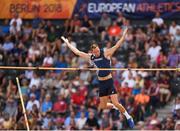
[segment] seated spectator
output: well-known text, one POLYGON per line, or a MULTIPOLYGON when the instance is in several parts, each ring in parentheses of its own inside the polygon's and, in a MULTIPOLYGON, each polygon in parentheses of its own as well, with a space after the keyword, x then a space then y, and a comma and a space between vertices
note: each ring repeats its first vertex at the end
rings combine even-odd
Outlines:
POLYGON ((66 112, 67 111, 67 107, 68 107, 67 103, 61 94, 60 96, 59 94, 58 98, 57 102, 56 100, 53 106, 53 112, 62 113, 62 114, 66 112))
POLYGON ((123 23, 126 19, 120 11, 118 14, 117 22, 118 26, 122 26, 123 24, 123 23))
POLYGON ((39 26, 39 25, 42 21, 43 20, 39 17, 39 13, 37 12, 35 12, 34 17, 32 21, 32 25, 33 29, 37 29, 39 26))
POLYGON ((133 78, 132 73, 129 73, 128 78, 123 80, 121 86, 124 86, 124 83, 128 83, 128 87, 132 88, 133 89, 135 87, 136 83, 134 79, 133 78))
POLYGON ((5 41, 2 47, 3 50, 7 52, 10 52, 14 47, 14 45, 12 41, 10 40, 10 36, 7 36, 5 39, 5 41))
POLYGON ((72 104, 79 105, 86 103, 85 102, 85 96, 81 94, 81 93, 78 89, 76 92, 71 94, 71 100, 72 104))
POLYGON ((158 106, 159 98, 159 84, 158 86, 157 81, 153 81, 151 84, 151 85, 148 89, 148 94, 150 97, 150 105, 152 105, 154 107, 158 106))
POLYGON ((131 28, 132 27, 130 23, 130 20, 125 19, 123 22, 122 29, 124 30, 126 28, 131 28))
MULTIPOLYGON (((86 102, 88 106, 89 107, 97 110, 98 108, 99 103, 99 99, 98 99, 97 95, 93 97, 88 97, 87 102, 86 102)), ((97 93, 96 92, 96 94, 97 94, 97 93)))
POLYGON ((10 22, 10 32, 13 33, 14 36, 15 34, 20 32, 22 27, 22 19, 20 18, 18 13, 14 13, 14 15, 10 22), (18 32, 13 32, 16 31, 18 32))
POLYGON ((134 35, 133 34, 133 30, 131 29, 129 29, 125 38, 125 43, 123 43, 127 46, 125 48, 126 50, 129 45, 127 44, 131 44, 133 41, 134 35))
POLYGON ((153 65, 155 63, 158 56, 160 54, 161 46, 157 45, 157 42, 152 40, 150 43, 151 46, 150 47, 147 51, 147 55, 149 55, 152 63, 153 65))
POLYGON ((176 104, 175 107, 175 114, 174 118, 175 120, 179 120, 180 118, 180 104, 176 104))
MULTIPOLYGON (((48 20, 44 22, 46 23, 45 24, 44 28, 47 33, 48 34, 48 33, 52 30, 50 29, 55 27, 52 21, 48 20)), ((53 35, 55 35, 54 33, 53 35)), ((49 35, 47 35, 47 36, 48 36, 49 35)))
POLYGON ((174 130, 175 129, 176 130, 180 130, 180 120, 176 122, 174 130))
POLYGON ((19 33, 20 31, 20 29, 18 30, 17 24, 15 20, 12 24, 12 25, 9 30, 9 32, 13 35, 15 35, 19 33))
POLYGON ((88 88, 87 87, 82 80, 80 80, 80 84, 79 89, 80 94, 81 94, 86 98, 88 94, 88 88))
POLYGON ((169 101, 171 96, 170 85, 167 83, 169 83, 169 79, 165 74, 161 74, 160 79, 158 81, 158 85, 160 89, 159 88, 160 97, 160 101, 162 105, 163 105, 169 101))
POLYGON ((76 112, 72 111, 70 112, 70 116, 67 116, 64 123, 66 129, 68 129, 68 128, 71 124, 71 123, 74 119, 75 123, 73 124, 77 123, 77 119, 75 117, 75 113, 76 112))
POLYGON ((53 120, 51 112, 47 112, 43 119, 42 128, 44 130, 50 130, 51 128, 50 129, 51 123, 53 120))
POLYGON ((67 19, 67 21, 66 19, 62 28, 63 32, 63 34, 70 34, 71 28, 71 26, 70 19, 67 19))
POLYGON ((136 79, 136 85, 133 90, 132 94, 135 95, 140 93, 142 88, 144 88, 144 80, 140 74, 137 74, 136 79))
POLYGON ((27 103, 26 109, 28 112, 32 111, 32 108, 35 103, 36 105, 39 110, 40 104, 38 100, 36 100, 36 98, 35 94, 31 93, 33 94, 30 94, 30 99, 27 103))
POLYGON ((90 111, 89 114, 89 116, 87 120, 85 125, 85 129, 91 130, 95 130, 99 129, 99 126, 98 121, 95 117, 94 111, 90 111))
POLYGON ((77 130, 76 125, 76 123, 74 119, 71 119, 70 122, 69 126, 65 128, 67 129, 65 130, 77 130))
POLYGON ((50 53, 47 53, 47 54, 43 61, 43 66, 46 67, 51 67, 53 64, 53 58, 50 53))
POLYGON ((70 28, 71 26, 70 30, 69 34, 70 32, 70 34, 75 32, 75 33, 79 32, 80 27, 81 25, 81 21, 79 19, 79 15, 77 14, 76 13, 70 23, 70 28))
POLYGON ((29 123, 33 130, 36 126, 37 124, 38 126, 40 122, 41 124, 41 114, 39 113, 41 113, 38 108, 36 104, 33 104, 32 110, 29 112, 28 113, 28 117, 29 123))
POLYGON ((44 113, 52 110, 52 105, 51 96, 48 94, 46 94, 45 99, 42 104, 41 106, 41 110, 43 114, 44 113))
POLYGON ((85 123, 86 125, 87 118, 85 117, 85 113, 83 112, 81 112, 81 114, 80 118, 77 119, 76 124, 77 128, 80 130, 84 129, 85 123))
POLYGON ((47 38, 48 35, 47 34, 45 30, 46 29, 40 28, 42 29, 37 30, 37 37, 39 42, 43 42, 43 40, 47 38))
POLYGON ((74 41, 73 40, 71 36, 67 36, 69 37, 67 38, 70 44, 74 46, 75 47, 77 47, 77 43, 74 41))
POLYGON ((157 58, 156 61, 158 67, 165 67, 167 63, 167 58, 163 52, 161 50, 160 53, 157 58))
POLYGON ((29 88, 33 88, 31 87, 35 85, 37 89, 38 88, 39 88, 41 81, 37 73, 36 74, 34 71, 33 76, 30 81, 29 86, 29 88))
POLYGON ((7 98, 12 97, 18 99, 19 98, 18 91, 17 87, 16 86, 10 78, 7 88, 6 98, 7 96, 7 98))
POLYGON ((76 118, 80 118, 82 114, 83 112, 86 118, 88 117, 88 113, 89 113, 85 106, 83 105, 79 106, 81 107, 77 107, 79 108, 76 114, 76 118))
POLYGON ((135 101, 137 104, 141 104, 144 105, 145 103, 145 105, 149 103, 150 97, 145 93, 145 89, 142 89, 140 94, 136 95, 135 97, 135 101))
POLYGON ((58 113, 56 118, 55 121, 55 122, 57 129, 64 129, 63 126, 64 126, 65 116, 62 114, 58 113))
POLYGON ((137 74, 136 79, 136 83, 138 83, 140 87, 140 88, 144 88, 144 80, 142 76, 140 75, 142 74, 137 74))
POLYGON ((62 87, 60 91, 60 95, 61 95, 65 98, 66 98, 70 96, 70 92, 68 82, 70 81, 63 82, 64 81, 59 81, 63 83, 62 84, 61 88, 62 87))
POLYGON ((9 26, 8 22, 9 24, 9 20, 7 19, 5 19, 2 26, 0 26, 0 30, 1 29, 3 34, 8 35, 10 26, 9 26))
MULTIPOLYGON (((58 61, 55 62, 54 65, 56 68, 67 68, 68 66, 67 62, 66 61, 64 56, 62 55, 60 55, 58 61)), ((61 73, 63 71, 61 70, 55 70, 55 73, 61 73)))
POLYGON ((123 86, 120 87, 120 89, 118 88, 119 89, 119 93, 123 95, 124 93, 124 95, 128 95, 129 96, 131 94, 133 89, 130 87, 129 86, 127 82, 125 82, 123 86))
POLYGON ((180 29, 180 26, 175 23, 177 22, 173 21, 172 22, 169 28, 169 33, 173 38, 176 34, 178 29, 180 29))
POLYGON ((62 45, 61 43, 61 47, 60 54, 63 55, 64 55, 68 53, 68 49, 65 43, 63 43, 62 45))
POLYGON ((180 58, 178 57, 180 57, 178 53, 177 52, 176 48, 174 46, 173 48, 172 46, 171 51, 168 55, 168 59, 167 62, 168 60, 168 65, 171 67, 177 67, 179 62, 180 62, 180 58))
POLYGON ((1 26, 0 29, 0 40, 2 40, 4 38, 5 34, 3 32, 1 26))
POLYGON ((51 77, 51 73, 50 72, 46 72, 45 75, 44 79, 41 81, 42 85, 43 88, 47 89, 48 87, 52 87, 53 86, 52 82, 53 84, 53 78, 51 77))
POLYGON ((89 85, 89 84, 91 80, 91 75, 90 71, 81 71, 80 76, 80 80, 82 80, 84 84, 85 85, 89 85))
MULTIPOLYGON (((162 125, 161 129, 165 130, 171 128, 172 127, 173 124, 174 126, 174 120, 173 120, 171 115, 167 115, 169 116, 165 116, 167 117, 165 118, 160 122, 162 123, 161 127, 162 125)), ((174 128, 174 127, 173 126, 173 128, 174 128)), ((171 130, 172 130, 173 129, 171 129, 171 130)))
POLYGON ((117 36, 118 38, 120 34, 122 34, 121 28, 118 26, 116 21, 114 22, 113 23, 113 24, 109 26, 108 31, 108 33, 110 37, 111 38, 110 41, 114 41, 113 40, 111 37, 115 37, 115 41, 117 38, 117 36))
POLYGON ((137 68, 138 66, 137 62, 135 57, 131 57, 129 58, 128 67, 131 68, 137 68))
POLYGON ((29 22, 26 22, 24 27, 23 25, 23 34, 26 35, 31 35, 32 34, 32 30, 33 30, 29 22))
POLYGON ((30 89, 29 87, 28 94, 29 98, 31 93, 35 94, 37 100, 43 101, 42 100, 44 99, 41 98, 40 100, 41 95, 44 95, 40 93, 42 92, 39 91, 41 91, 40 88, 37 88, 36 85, 33 85, 30 89))
POLYGON ((101 130, 111 130, 113 125, 112 124, 112 119, 109 117, 108 112, 103 112, 102 117, 102 119, 100 127, 101 130))
MULTIPOLYGON (((108 15, 109 14, 104 13, 103 14, 100 20, 98 27, 98 30, 101 34, 101 32, 106 30, 106 28, 108 28, 111 24, 112 20, 111 19, 108 15)), ((102 39, 101 38, 101 40, 102 40, 102 39)))
MULTIPOLYGON (((147 36, 144 31, 140 28, 138 28, 135 35, 136 41, 138 44, 139 42, 139 46, 141 45, 140 44, 145 42, 147 40, 147 36)), ((139 47, 141 49, 143 47, 139 47)))
POLYGON ((40 51, 38 47, 35 43, 32 43, 32 45, 29 49, 28 51, 28 55, 26 59, 27 64, 30 60, 31 63, 31 61, 34 62, 35 62, 40 55, 40 51))
POLYGON ((10 117, 14 119, 16 119, 17 113, 17 105, 14 99, 10 97, 9 97, 6 102, 6 106, 4 112, 9 114, 10 117))
POLYGON ((12 130, 13 129, 13 125, 14 121, 13 121, 12 117, 10 117, 8 113, 5 113, 4 116, 4 120, 2 124, 3 125, 3 129, 6 130, 12 130))
POLYGON ((3 90, 4 89, 0 88, 0 112, 3 112, 4 108, 5 110, 6 102, 6 98, 7 100, 5 93, 4 95, 3 90))
POLYGON ((94 28, 93 22, 89 19, 87 15, 86 14, 83 18, 81 28, 80 26, 80 31, 83 32, 88 32, 94 28))
POLYGON ((125 70, 124 72, 123 70, 122 77, 123 81, 124 79, 128 79, 130 73, 131 73, 133 78, 135 78, 137 74, 137 72, 133 70, 125 70))
POLYGON ((177 29, 174 39, 174 42, 175 46, 178 46, 180 42, 180 29, 177 29))
POLYGON ((22 95, 27 95, 28 93, 28 83, 27 79, 23 79, 22 81, 21 90, 22 95))
POLYGON ((138 113, 136 114, 137 116, 136 115, 137 119, 138 120, 144 120, 145 115, 147 111, 147 106, 150 100, 150 97, 145 93, 145 89, 142 89, 140 94, 137 94, 135 97, 135 103, 139 106, 137 107, 138 113))
POLYGON ((141 90, 141 88, 139 84, 140 83, 136 83, 136 84, 133 89, 132 91, 132 95, 135 95, 140 94, 141 90))
POLYGON ((47 40, 50 42, 54 42, 56 40, 57 36, 55 32, 55 30, 54 26, 51 26, 50 29, 49 33, 48 31, 47 40))
POLYGON ((156 24, 160 27, 164 24, 164 20, 160 17, 160 13, 158 11, 155 15, 155 16, 152 20, 152 22, 156 24))
POLYGON ((146 119, 146 123, 147 127, 145 128, 150 129, 159 129, 160 120, 158 118, 158 113, 156 112, 154 112, 151 116, 146 119))
POLYGON ((2 117, 0 120, 0 129, 3 129, 3 125, 4 119, 2 117))

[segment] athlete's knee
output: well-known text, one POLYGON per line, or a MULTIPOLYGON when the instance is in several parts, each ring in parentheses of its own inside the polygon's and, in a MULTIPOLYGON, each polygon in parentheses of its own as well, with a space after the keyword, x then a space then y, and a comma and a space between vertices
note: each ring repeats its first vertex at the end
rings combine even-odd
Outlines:
POLYGON ((106 109, 107 105, 103 104, 99 104, 99 108, 102 109, 106 109))
POLYGON ((112 104, 117 107, 121 104, 116 100, 112 100, 112 104))
POLYGON ((113 105, 117 107, 120 103, 119 102, 117 96, 117 94, 113 94, 115 95, 111 95, 111 100, 113 105))
POLYGON ((112 102, 115 107, 118 108, 121 112, 125 112, 125 108, 117 101, 113 102, 115 103, 112 102))

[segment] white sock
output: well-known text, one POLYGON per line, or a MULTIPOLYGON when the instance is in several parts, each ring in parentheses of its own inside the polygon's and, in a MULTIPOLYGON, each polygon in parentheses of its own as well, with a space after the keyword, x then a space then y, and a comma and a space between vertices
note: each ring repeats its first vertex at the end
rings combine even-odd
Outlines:
POLYGON ((116 106, 113 105, 112 109, 119 110, 116 106))
POLYGON ((131 117, 126 110, 123 114, 125 115, 126 119, 130 119, 131 117))

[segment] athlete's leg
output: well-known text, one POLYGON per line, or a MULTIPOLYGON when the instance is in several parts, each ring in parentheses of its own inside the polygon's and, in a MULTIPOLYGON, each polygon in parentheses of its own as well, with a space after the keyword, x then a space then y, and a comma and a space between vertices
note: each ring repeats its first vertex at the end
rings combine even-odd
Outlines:
POLYGON ((133 128, 134 126, 134 122, 132 118, 125 109, 119 102, 118 99, 118 95, 117 94, 114 94, 110 95, 111 100, 115 107, 116 106, 119 110, 119 111, 123 113, 125 116, 128 122, 130 127, 133 128))
POLYGON ((100 96, 100 101, 99 108, 102 109, 112 109, 114 105, 113 104, 108 102, 109 98, 109 96, 102 96, 101 98, 100 96))
POLYGON ((120 111, 120 112, 125 113, 126 110, 125 109, 119 102, 118 99, 118 95, 117 94, 114 94, 110 95, 111 100, 114 106, 118 108, 120 111))

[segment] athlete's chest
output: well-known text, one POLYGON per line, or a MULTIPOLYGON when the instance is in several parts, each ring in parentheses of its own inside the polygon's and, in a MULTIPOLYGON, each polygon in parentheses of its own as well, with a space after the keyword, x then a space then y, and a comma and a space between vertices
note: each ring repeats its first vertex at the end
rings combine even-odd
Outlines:
POLYGON ((105 66, 110 65, 110 60, 107 59, 103 57, 100 57, 95 59, 94 58, 93 62, 96 66, 100 67, 104 67, 105 66))

